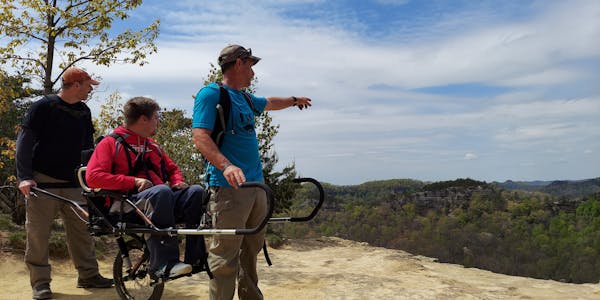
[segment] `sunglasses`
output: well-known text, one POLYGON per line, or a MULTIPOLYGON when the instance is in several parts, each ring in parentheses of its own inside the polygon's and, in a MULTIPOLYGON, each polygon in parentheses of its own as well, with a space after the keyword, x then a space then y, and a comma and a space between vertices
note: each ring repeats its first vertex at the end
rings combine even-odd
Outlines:
POLYGON ((248 49, 241 49, 239 50, 240 54, 239 54, 238 58, 244 58, 252 56, 252 51, 249 47, 248 49))

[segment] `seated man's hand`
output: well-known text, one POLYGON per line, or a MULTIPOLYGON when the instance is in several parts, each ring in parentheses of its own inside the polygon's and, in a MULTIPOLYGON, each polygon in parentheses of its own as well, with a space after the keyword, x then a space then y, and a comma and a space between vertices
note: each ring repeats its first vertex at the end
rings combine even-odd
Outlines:
POLYGON ((136 176, 135 181, 135 185, 137 188, 138 192, 140 192, 153 186, 153 184, 150 180, 143 178, 137 178, 136 176))
POLYGON ((188 184, 184 182, 181 182, 172 186, 173 189, 181 190, 186 188, 190 186, 188 184))

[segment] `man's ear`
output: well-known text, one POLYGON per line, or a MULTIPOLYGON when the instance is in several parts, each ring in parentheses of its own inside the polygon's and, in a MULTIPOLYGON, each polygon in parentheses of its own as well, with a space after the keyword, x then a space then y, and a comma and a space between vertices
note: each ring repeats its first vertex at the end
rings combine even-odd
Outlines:
POLYGON ((237 58, 236 61, 235 65, 239 67, 240 67, 244 64, 244 60, 240 58, 237 58))

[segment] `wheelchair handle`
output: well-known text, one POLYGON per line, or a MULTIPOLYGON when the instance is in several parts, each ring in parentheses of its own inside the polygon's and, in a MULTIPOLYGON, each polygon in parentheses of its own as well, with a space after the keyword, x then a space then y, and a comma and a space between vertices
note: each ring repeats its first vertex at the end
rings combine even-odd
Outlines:
POLYGON ((184 235, 210 235, 214 234, 225 235, 248 235, 255 234, 261 231, 267 224, 272 215, 274 207, 274 200, 273 193, 270 187, 265 184, 258 182, 247 182, 239 186, 242 188, 251 188, 256 187, 261 189, 265 192, 267 199, 267 204, 268 208, 267 213, 260 224, 256 228, 242 229, 203 229, 199 230, 195 229, 187 229, 171 230, 171 233, 174 233, 184 235))
POLYGON ((78 211, 87 219, 89 216, 88 212, 80 205, 76 202, 70 199, 61 196, 56 194, 54 194, 43 189, 34 186, 32 187, 31 188, 31 192, 34 197, 38 197, 33 192, 38 192, 46 195, 49 196, 55 200, 59 201, 63 201, 65 202, 78 211))
POLYGON ((324 191, 322 185, 316 180, 312 178, 296 178, 293 182, 299 183, 308 182, 314 184, 317 188, 319 192, 319 201, 310 214, 306 216, 300 217, 281 217, 271 218, 270 221, 271 223, 288 222, 305 222, 310 220, 314 218, 320 209, 324 201, 324 191))
POLYGON ((83 167, 79 167, 77 171, 77 177, 81 187, 85 192, 92 192, 92 189, 88 187, 86 182, 85 179, 85 173, 87 169, 87 166, 81 166, 83 167))

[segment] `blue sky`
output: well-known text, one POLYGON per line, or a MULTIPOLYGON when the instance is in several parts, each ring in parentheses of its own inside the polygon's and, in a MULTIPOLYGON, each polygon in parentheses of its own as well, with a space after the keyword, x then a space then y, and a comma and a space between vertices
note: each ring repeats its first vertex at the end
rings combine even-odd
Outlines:
POLYGON ((89 104, 94 111, 111 92, 119 91, 124 98, 141 95, 153 97, 164 107, 184 109, 191 114, 193 97, 207 76, 210 62, 215 62, 221 48, 232 42, 252 48, 254 54, 263 58, 254 68, 258 81, 256 94, 264 96, 309 96, 315 105, 308 111, 288 110, 270 113, 280 129, 274 143, 282 165, 294 162, 301 175, 336 184, 356 184, 373 180, 404 178, 434 181, 469 177, 487 181, 580 179, 600 176, 600 19, 600 1, 417 1, 403 0, 341 1, 155 1, 147 1, 114 29, 139 28, 160 17, 162 30, 158 40, 159 52, 150 57, 147 66, 114 65, 109 68, 85 65, 87 69, 102 77, 102 87, 89 104))

